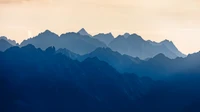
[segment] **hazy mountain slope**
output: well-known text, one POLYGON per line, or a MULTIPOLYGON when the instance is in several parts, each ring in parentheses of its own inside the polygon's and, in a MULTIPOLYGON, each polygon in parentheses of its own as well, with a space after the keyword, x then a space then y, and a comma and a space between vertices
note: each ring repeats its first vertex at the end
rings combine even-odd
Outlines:
POLYGON ((96 48, 101 47, 106 47, 106 45, 102 42, 99 41, 99 40, 92 38, 88 36, 82 36, 78 34, 74 33, 65 33, 67 34, 63 34, 60 36, 60 40, 57 46, 59 47, 57 48, 65 48, 73 52, 81 55, 89 53, 96 49, 96 48))
POLYGON ((82 56, 78 58, 81 61, 86 60, 84 59, 96 57, 100 60, 107 62, 109 64, 117 70, 122 73, 126 72, 130 72, 132 68, 132 66, 139 64, 142 61, 138 58, 133 58, 129 56, 125 55, 121 55, 120 53, 112 51, 110 48, 97 48, 96 50, 88 54, 82 56))
POLYGON ((140 58, 135 58, 125 55, 121 55, 120 53, 112 51, 111 49, 107 48, 99 48, 94 51, 86 55, 80 57, 79 60, 83 60, 89 57, 96 57, 101 60, 106 62, 116 69, 117 70, 122 73, 126 72, 129 73, 135 73, 139 75, 140 76, 146 76, 150 77, 154 79, 165 79, 165 78, 173 76, 175 74, 185 73, 188 71, 186 70, 191 70, 191 74, 192 72, 199 73, 198 68, 200 68, 200 64, 197 62, 200 62, 200 61, 198 58, 199 56, 198 55, 199 53, 192 54, 185 58, 181 58, 171 59, 162 54, 159 54, 154 57, 149 59, 149 60, 144 61, 139 59, 140 58))
POLYGON ((113 35, 111 33, 105 34, 101 33, 92 37, 95 38, 102 42, 103 42, 107 45, 114 39, 113 35))
POLYGON ((13 46, 10 44, 10 43, 3 39, 0 39, 0 51, 4 51, 9 48, 13 46))
POLYGON ((78 59, 80 56, 80 55, 74 53, 64 48, 65 49, 60 48, 62 49, 58 49, 56 52, 56 53, 60 53, 63 54, 68 57, 74 60, 78 59))
POLYGON ((165 46, 179 57, 185 57, 185 55, 179 51, 173 43, 172 41, 166 40, 162 41, 159 43, 148 40, 148 42, 152 44, 153 45, 157 46, 161 45, 165 45, 165 46))
POLYGON ((56 34, 48 30, 44 31, 46 32, 41 33, 37 36, 33 38, 28 39, 23 41, 20 46, 25 46, 29 44, 31 44, 38 48, 46 49, 47 48, 51 46, 55 46, 56 49, 63 48, 65 48, 75 53, 80 54, 82 55, 90 52, 94 50, 99 47, 106 47, 106 45, 98 40, 90 37, 88 36, 83 36, 78 33, 70 33, 62 34, 60 37, 56 34))
POLYGON ((21 47, 23 46, 27 46, 25 45, 31 44, 38 48, 40 48, 44 50, 45 49, 51 46, 55 46, 56 44, 59 40, 59 36, 56 34, 48 30, 45 31, 39 34, 35 37, 31 38, 28 39, 23 41, 20 45, 21 47))
POLYGON ((29 45, 21 48, 17 47, 13 47, 0 54, 0 77, 1 83, 0 87, 1 91, 0 98, 4 100, 0 100, 0 104, 3 104, 0 109, 5 112, 14 111, 26 112, 27 111, 40 112, 44 111, 53 112, 57 111, 61 112, 70 111, 76 112, 81 111, 94 112, 101 112, 103 111, 108 112, 112 111, 119 112, 123 111, 130 112, 134 110, 135 108, 133 104, 138 99, 142 97, 147 94, 154 85, 154 81, 150 79, 146 80, 140 78, 133 74, 120 74, 114 69, 106 63, 95 58, 89 58, 81 62, 76 61, 69 58, 61 54, 57 54, 54 47, 49 48, 44 51, 40 49, 36 49, 33 45, 29 45))
POLYGON ((162 53, 168 57, 171 58, 176 58, 177 56, 176 54, 169 49, 164 45, 163 44, 159 45, 154 45, 149 42, 142 39, 142 37, 136 34, 132 34, 126 38, 123 36, 119 36, 116 38, 108 45, 112 50, 117 51, 122 54, 126 54, 131 56, 134 57, 139 57, 141 59, 151 58, 157 55, 157 54, 162 53))
POLYGON ((11 40, 4 36, 1 36, 0 39, 3 39, 10 43, 10 44, 14 46, 17 45, 16 41, 15 40, 11 40))
POLYGON ((112 50, 117 51, 122 54, 125 54, 134 57, 138 57, 143 60, 154 57, 155 56, 160 53, 161 53, 168 57, 173 59, 177 57, 184 57, 185 55, 180 52, 171 41, 164 41, 160 43, 158 43, 150 41, 146 41, 140 36, 136 34, 131 35, 127 33, 123 34, 125 35, 120 35, 116 38, 115 39, 111 33, 105 34, 99 34, 92 37, 83 27, 78 33, 69 33, 63 34, 60 36, 48 30, 45 30, 47 31, 41 33, 37 36, 23 41, 20 46, 24 46, 29 44, 33 44, 35 46, 39 48, 45 49, 51 46, 55 46, 57 50, 58 49, 61 48, 65 48, 77 54, 83 55, 91 52, 95 50, 96 48, 101 47, 110 47, 112 50))
MULTIPOLYGON (((179 73, 174 74, 170 77, 163 80, 165 81, 154 81, 146 76, 141 78, 133 74, 121 74, 105 62, 95 58, 88 58, 81 62, 69 58, 61 53, 57 53, 55 47, 50 47, 44 51, 37 49, 32 45, 29 45, 21 48, 17 47, 12 47, 4 52, 0 52, 0 97, 0 111, 5 112, 17 111, 18 112, 53 112, 57 111, 62 112, 78 112, 82 111, 89 112, 145 112, 149 111, 156 112, 182 112, 199 111, 200 89, 200 77, 199 75, 200 71, 199 67, 200 53, 196 53, 184 58, 170 59, 161 54, 158 55, 148 61, 143 61, 143 64, 147 64, 148 68, 162 71, 179 70, 179 73), (171 69, 176 66, 178 68, 171 69)), ((98 52, 110 52, 110 49, 100 49, 99 47, 98 52)), ((117 57, 119 53, 113 53, 114 57, 117 57)), ((147 71, 144 68, 143 71, 147 71)))

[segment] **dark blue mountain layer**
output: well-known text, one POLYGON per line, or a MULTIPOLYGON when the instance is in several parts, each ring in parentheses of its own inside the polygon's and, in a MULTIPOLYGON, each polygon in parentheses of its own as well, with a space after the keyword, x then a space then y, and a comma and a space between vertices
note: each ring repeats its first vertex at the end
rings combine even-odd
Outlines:
MULTIPOLYGON (((103 112, 148 112, 183 112, 200 111, 199 105, 200 97, 200 69, 199 62, 200 53, 192 54, 185 58, 177 58, 173 60, 166 57, 162 54, 160 54, 153 58, 146 61, 132 60, 137 62, 139 67, 145 65, 149 68, 143 69, 144 73, 151 70, 161 71, 172 74, 171 76, 159 81, 155 81, 147 77, 138 77, 137 75, 128 73, 119 73, 107 63, 100 60, 104 58, 103 56, 98 58, 92 57, 96 55, 89 54, 89 57, 80 62, 69 58, 77 55, 72 55, 61 50, 59 54, 54 47, 49 47, 44 51, 31 45, 26 46, 21 48, 17 47, 12 47, 4 52, 0 52, 0 107, 0 112, 67 112, 103 112)), ((109 49, 102 49, 98 48, 93 54, 97 54, 102 52, 105 53, 105 57, 110 56, 106 52, 111 53, 118 61, 122 56, 124 59, 134 59, 125 55, 123 56, 116 52, 113 52, 109 49)), ((155 72, 156 75, 159 75, 159 72, 155 72)), ((111 59, 110 63, 115 63, 111 59)), ((117 64, 119 61, 114 64, 117 64)))
MULTIPOLYGON (((171 59, 167 57, 163 54, 159 54, 154 57, 147 60, 141 60, 138 58, 134 58, 130 56, 126 55, 121 55, 120 53, 113 51, 109 48, 97 48, 96 50, 88 54, 81 56, 80 55, 77 59, 80 61, 84 61, 83 60, 88 58, 97 57, 98 59, 106 62, 116 69, 118 72, 123 73, 135 73, 139 75, 140 76, 146 76, 150 77, 154 79, 165 79, 165 78, 173 76, 175 74, 184 73, 188 70, 196 68, 200 68, 200 61, 197 55, 200 54, 200 53, 193 54, 188 56, 184 58, 181 58, 171 59)), ((191 70, 191 72, 198 72, 198 70, 191 70)))
POLYGON ((133 105, 136 100, 147 94, 154 85, 154 81, 150 79, 147 80, 142 78, 137 77, 135 74, 120 74, 114 69, 106 63, 95 58, 89 58, 81 62, 76 61, 71 59, 67 57, 61 53, 56 53, 55 48, 51 47, 43 51, 41 49, 37 49, 32 45, 28 45, 21 48, 17 47, 13 47, 0 54, 0 87, 1 91, 0 98, 1 98, 0 102, 1 106, 0 111, 7 112, 28 112, 53 112, 57 111, 62 112, 77 112, 81 111, 88 112, 100 112, 104 111, 109 112, 113 111, 117 112, 126 111, 128 112, 134 110, 135 107, 133 105))
POLYGON ((140 63, 143 61, 138 58, 134 58, 130 56, 126 55, 121 55, 120 53, 112 51, 110 48, 97 48, 96 50, 88 54, 81 56, 78 58, 77 59, 81 61, 82 61, 88 58, 92 58, 96 57, 100 60, 107 62, 109 64, 121 73, 130 73, 134 70, 132 70, 134 65, 135 66, 138 66, 136 65, 140 63))

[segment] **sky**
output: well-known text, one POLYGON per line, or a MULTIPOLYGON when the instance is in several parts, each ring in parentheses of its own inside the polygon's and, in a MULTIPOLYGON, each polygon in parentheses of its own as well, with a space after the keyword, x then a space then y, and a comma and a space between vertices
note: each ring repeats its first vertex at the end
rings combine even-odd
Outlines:
POLYGON ((107 33, 112 32, 114 36, 127 32, 132 33, 136 33, 141 36, 146 40, 152 40, 158 42, 167 39, 174 42, 180 51, 186 54, 200 51, 200 0, 0 0, 0 36, 5 36, 11 39, 15 40, 20 43, 25 39, 35 36, 39 33, 44 31, 44 30, 48 29, 58 34, 69 32, 76 32, 82 28, 85 28, 90 34, 94 35, 100 33, 107 33))

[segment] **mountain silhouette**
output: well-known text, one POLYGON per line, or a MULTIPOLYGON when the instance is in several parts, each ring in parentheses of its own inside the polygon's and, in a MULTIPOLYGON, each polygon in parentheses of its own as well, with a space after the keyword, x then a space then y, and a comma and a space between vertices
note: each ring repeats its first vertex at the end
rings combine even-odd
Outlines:
POLYGON ((38 48, 40 48, 44 50, 49 47, 52 46, 54 46, 56 49, 65 48, 77 54, 84 55, 82 54, 86 54, 94 50, 99 47, 106 47, 106 45, 102 42, 99 41, 99 40, 92 38, 88 36, 83 36, 78 33, 69 33, 63 34, 59 36, 56 34, 48 30, 45 30, 47 31, 41 33, 37 36, 33 38, 28 39, 23 41, 20 46, 25 46, 29 44, 31 44, 38 48))
POLYGON ((93 37, 83 28, 79 30, 78 33, 83 36, 86 36, 93 37))
MULTIPOLYGON (((180 57, 175 59, 171 59, 167 57, 163 54, 161 53, 157 55, 152 58, 150 58, 147 60, 142 60, 138 58, 134 58, 130 56, 126 55, 121 55, 120 53, 113 51, 109 48, 97 48, 96 50, 88 54, 82 56, 78 56, 77 59, 80 61, 82 61, 88 58, 92 58, 97 57, 98 59, 106 62, 118 71, 118 72, 123 73, 135 73, 140 76, 143 77, 143 76, 147 76, 154 79, 165 79, 165 78, 173 76, 175 74, 181 73, 181 72, 185 73, 186 71, 191 69, 198 68, 199 64, 197 63, 199 59, 197 58, 200 57, 199 53, 188 55, 187 57, 183 58, 180 57)), ((199 70, 191 70, 191 73, 197 71, 199 70)))
POLYGON ((60 53, 63 54, 68 57, 74 60, 78 59, 78 58, 81 56, 70 51, 65 48, 64 49, 60 48, 62 49, 58 49, 56 52, 56 53, 60 53))
POLYGON ((82 61, 88 58, 92 58, 96 57, 100 60, 107 62, 109 64, 121 73, 127 73, 131 71, 133 64, 138 64, 142 61, 138 58, 133 58, 127 55, 121 55, 120 53, 112 51, 110 48, 97 48, 96 50, 90 53, 79 57, 78 59, 81 61, 82 61))
POLYGON ((113 37, 112 33, 105 34, 101 33, 92 37, 95 38, 102 42, 103 42, 107 45, 114 39, 114 35, 113 37))
MULTIPOLYGON (((108 48, 98 48, 94 51, 86 55, 82 56, 77 55, 66 49, 60 49, 58 50, 54 47, 49 47, 44 50, 41 49, 29 44, 29 45, 21 47, 16 46, 9 48, 4 52, 0 52, 0 100, 0 111, 5 112, 17 111, 18 112, 53 112, 57 111, 62 112, 81 112, 79 111, 93 112, 145 112, 149 111, 154 112, 182 112, 199 111, 200 91, 200 68, 200 52, 191 54, 184 58, 180 57, 175 59, 171 59, 160 53, 154 57, 145 61, 115 52, 108 48), (138 75, 132 73, 119 73, 114 67, 122 67, 126 65, 138 75), (162 77, 162 79, 154 80, 145 76, 162 77), (81 61, 74 60, 78 57, 82 59, 81 61)), ((138 41, 142 41, 139 38, 138 41)))
POLYGON ((185 57, 185 55, 181 53, 171 41, 166 40, 159 43, 154 42, 150 41, 146 41, 140 36, 136 34, 129 35, 131 34, 127 33, 123 34, 125 35, 120 35, 116 38, 115 39, 111 33, 105 34, 101 33, 94 36, 93 37, 89 34, 87 32, 83 27, 78 33, 68 33, 62 34, 59 36, 51 31, 47 30, 41 33, 35 37, 25 40, 19 45, 21 46, 25 46, 29 44, 33 44, 35 47, 40 48, 44 50, 49 47, 54 45, 56 49, 65 48, 77 54, 82 55, 89 53, 95 50, 96 48, 101 47, 108 47, 112 49, 114 51, 134 57, 138 57, 141 59, 145 60, 153 57, 160 53, 161 53, 170 58, 173 59, 177 57, 185 57))
POLYGON ((56 48, 65 48, 77 54, 83 55, 91 52, 97 48, 100 47, 106 47, 106 45, 102 42, 99 41, 99 40, 92 38, 88 36, 83 36, 79 34, 75 33, 65 33, 67 34, 63 34, 60 36, 60 40, 58 44, 57 42, 56 48))
POLYGON ((179 57, 175 59, 171 59, 167 57, 163 54, 159 54, 152 58, 147 61, 144 61, 134 68, 138 68, 134 71, 131 71, 137 74, 141 74, 141 76, 148 76, 154 79, 166 79, 168 76, 168 78, 178 74, 196 74, 200 73, 200 72, 198 69, 200 66, 200 65, 198 62, 200 61, 198 58, 200 55, 200 53, 196 53, 189 55, 186 57, 185 58, 179 57), (142 69, 144 70, 141 70, 142 69))
POLYGON ((13 46, 12 45, 4 39, 0 39, 0 51, 4 51, 9 48, 13 46))
POLYGON ((163 54, 161 54, 161 53, 150 59, 145 61, 138 58, 134 58, 130 56, 126 55, 121 55, 120 53, 113 51, 109 48, 97 48, 96 50, 88 54, 81 56, 80 55, 77 59, 80 61, 82 61, 88 58, 94 58, 94 57, 98 58, 98 59, 106 62, 109 64, 119 72, 122 73, 135 73, 139 75, 140 76, 146 76, 150 77, 154 79, 163 79, 171 75, 177 71, 174 70, 180 70, 180 68, 176 67, 174 63, 176 63, 176 61, 175 59, 173 60, 167 57, 163 54), (174 69, 171 68, 174 67, 174 69))
POLYGON ((179 51, 173 43, 172 41, 166 40, 162 41, 159 43, 148 40, 148 42, 152 43, 151 44, 156 46, 156 45, 160 46, 158 45, 164 45, 170 50, 174 53, 179 57, 185 57, 185 55, 179 51))
POLYGON ((150 79, 139 78, 134 74, 120 74, 113 68, 105 62, 101 61, 96 58, 88 58, 81 62, 76 61, 71 59, 66 56, 56 52, 54 47, 49 47, 44 51, 39 48, 37 49, 32 45, 28 45, 21 48, 17 47, 13 47, 0 54, 0 81, 0 90, 2 91, 0 95, 1 100, 0 101, 1 106, 0 110, 5 112, 14 111, 26 112, 27 111, 37 111, 39 112, 44 111, 53 112, 57 111, 61 112, 70 111, 76 112, 81 111, 94 112, 108 111, 106 112, 113 111, 118 112, 125 111, 130 112, 136 109, 133 105, 135 101, 148 93, 153 86, 155 82, 150 79))
POLYGON ((109 46, 112 50, 117 51, 122 54, 126 54, 131 56, 134 57, 139 57, 140 59, 144 59, 151 58, 155 56, 160 53, 161 53, 170 58, 175 58, 180 56, 184 56, 178 51, 177 51, 176 47, 171 44, 168 45, 167 43, 164 44, 154 45, 148 41, 146 41, 140 36, 136 34, 132 34, 126 38, 123 36, 119 36, 112 41, 109 45, 109 46))
POLYGON ((45 30, 45 31, 39 34, 35 37, 31 38, 28 39, 23 41, 20 45, 21 46, 25 46, 29 44, 31 44, 38 48, 40 48, 44 50, 45 49, 51 46, 55 46, 59 39, 59 36, 58 35, 54 33, 49 30, 45 30))
POLYGON ((15 40, 11 40, 4 36, 1 36, 0 39, 4 39, 5 40, 11 44, 13 46, 17 45, 16 41, 15 40))

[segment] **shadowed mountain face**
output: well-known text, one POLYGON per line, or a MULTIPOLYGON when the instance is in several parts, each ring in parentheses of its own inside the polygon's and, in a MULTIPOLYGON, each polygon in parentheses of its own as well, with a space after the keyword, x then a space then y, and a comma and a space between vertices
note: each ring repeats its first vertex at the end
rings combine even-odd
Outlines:
POLYGON ((155 56, 160 53, 161 53, 170 58, 175 58, 180 56, 181 57, 185 55, 181 54, 180 53, 177 49, 173 44, 174 43, 163 42, 163 44, 157 44, 155 45, 151 43, 148 41, 143 40, 140 36, 136 34, 132 34, 126 38, 123 36, 119 36, 112 41, 109 45, 109 46, 112 50, 117 51, 122 54, 126 54, 131 56, 134 57, 139 57, 141 59, 151 58, 155 56))
POLYGON ((107 62, 109 64, 121 73, 129 72, 133 71, 133 66, 138 64, 142 62, 141 61, 139 58, 133 58, 127 55, 121 55, 120 53, 112 51, 110 48, 97 48, 96 50, 90 53, 79 57, 78 59, 81 61, 86 60, 84 59, 96 57, 100 60, 107 62))
POLYGON ((145 112, 149 111, 152 112, 189 112, 192 110, 199 111, 200 90, 199 85, 200 87, 200 63, 199 65, 200 57, 200 53, 192 54, 185 58, 170 59, 161 54, 147 61, 142 61, 114 52, 107 48, 98 48, 87 56, 84 60, 80 62, 69 58, 69 57, 76 58, 77 55, 65 49, 61 49, 57 51, 54 47, 50 47, 43 51, 34 47, 33 45, 28 45, 21 48, 17 47, 12 47, 4 52, 0 52, 0 100, 0 112, 53 112, 57 111, 62 112, 78 112, 82 111, 87 112, 145 112), (134 74, 120 73, 109 65, 127 63, 131 60, 139 65, 145 66, 149 68, 143 68, 144 71, 160 69, 165 72, 177 70, 176 74, 167 78, 162 81, 154 81, 146 76, 141 78, 134 74), (109 62, 109 64, 105 62, 99 60, 104 60, 109 62), (100 57, 95 58, 96 54, 100 57), (102 53, 106 55, 102 57, 102 53), (114 60, 110 60, 112 56, 114 60), (105 57, 108 57, 107 61, 105 57), (113 61, 120 60, 117 62, 113 61))
POLYGON ((4 51, 9 48, 13 46, 10 44, 10 43, 3 39, 0 39, 0 51, 4 51))
POLYGON ((15 40, 11 40, 4 36, 1 36, 0 39, 4 39, 5 40, 11 44, 13 46, 17 45, 16 41, 15 40))
POLYGON ((62 34, 60 37, 54 33, 48 30, 46 30, 46 31, 33 38, 26 40, 23 41, 20 46, 25 46, 29 44, 31 44, 38 48, 46 49, 47 48, 51 46, 55 46, 56 49, 63 48, 65 48, 75 53, 80 54, 82 55, 90 52, 94 50, 99 47, 106 47, 106 45, 102 42, 101 42, 96 39, 92 38, 88 36, 83 36, 78 33, 70 33, 62 34))
POLYGON ((80 55, 74 53, 64 48, 65 49, 58 49, 56 52, 56 53, 60 53, 74 60, 78 59, 80 56, 80 55))
POLYGON ((114 69, 106 63, 95 58, 89 58, 81 62, 76 61, 69 58, 59 53, 59 54, 55 52, 55 48, 51 47, 43 51, 40 49, 36 49, 33 45, 29 45, 21 48, 17 47, 13 47, 2 53, 0 53, 0 84, 0 91, 2 91, 0 95, 1 100, 0 101, 1 106, 0 111, 7 112, 14 111, 27 112, 53 112, 57 111, 62 112, 67 112, 65 111, 74 112, 84 111, 91 112, 109 112, 113 111, 118 112, 125 111, 127 112, 135 110, 135 106, 134 105, 136 101, 148 93, 154 86, 155 82, 148 78, 140 78, 133 74, 120 74, 114 69))
POLYGON ((111 33, 105 34, 101 33, 99 34, 94 36, 93 38, 95 38, 104 43, 107 45, 114 39, 113 35, 111 33))
MULTIPOLYGON (((163 54, 159 54, 154 57, 149 59, 145 61, 138 58, 134 58, 127 55, 121 55, 120 53, 112 51, 110 48, 97 48, 96 50, 88 54, 81 56, 79 56, 75 59, 77 59, 80 61, 82 61, 88 58, 91 58, 96 57, 100 60, 107 62, 109 64, 119 72, 122 73, 135 73, 139 75, 140 76, 146 76, 150 77, 154 79, 165 79, 170 77, 174 75, 174 74, 178 74, 182 72, 184 73, 188 70, 196 68, 198 69, 200 65, 198 62, 198 56, 194 56, 199 54, 200 53, 189 55, 189 56, 185 58, 181 58, 171 59, 167 57, 163 54)), ((191 72, 198 72, 198 70, 191 70, 191 72)))

